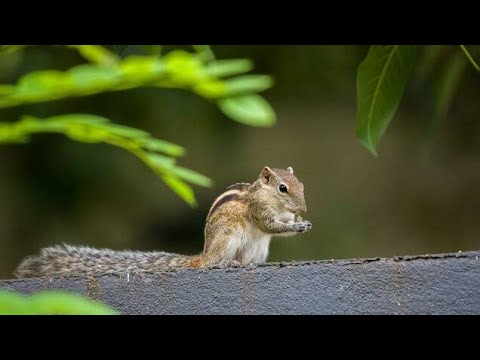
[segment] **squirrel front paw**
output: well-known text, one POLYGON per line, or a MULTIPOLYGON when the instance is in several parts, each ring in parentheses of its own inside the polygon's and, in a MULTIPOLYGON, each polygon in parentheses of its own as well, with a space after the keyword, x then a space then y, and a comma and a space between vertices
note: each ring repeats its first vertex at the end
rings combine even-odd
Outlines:
POLYGON ((305 220, 301 220, 303 221, 295 223, 292 226, 294 227, 294 231, 301 233, 304 233, 309 232, 312 226, 311 222, 305 220))
POLYGON ((242 266, 242 263, 236 260, 225 260, 221 262, 221 265, 228 267, 237 267, 242 266))

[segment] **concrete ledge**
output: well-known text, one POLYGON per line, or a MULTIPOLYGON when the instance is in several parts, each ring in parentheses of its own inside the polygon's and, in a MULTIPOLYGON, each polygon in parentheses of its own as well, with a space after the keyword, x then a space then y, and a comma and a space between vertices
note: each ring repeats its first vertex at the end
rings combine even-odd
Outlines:
POLYGON ((0 281, 0 287, 26 293, 49 289, 60 289, 82 294, 102 301, 116 308, 123 314, 480 314, 480 251, 448 254, 400 257, 385 259, 365 259, 280 263, 272 263, 246 268, 225 268, 219 267, 197 270, 184 269, 155 274, 122 276, 109 275, 93 278, 59 278, 49 279, 41 278, 0 281))

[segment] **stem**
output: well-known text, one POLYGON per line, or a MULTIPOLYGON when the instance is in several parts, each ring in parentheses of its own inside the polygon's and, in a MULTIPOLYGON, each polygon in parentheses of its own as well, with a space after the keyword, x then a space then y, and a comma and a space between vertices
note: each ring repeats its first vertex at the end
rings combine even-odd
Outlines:
POLYGON ((472 64, 476 70, 480 72, 480 67, 475 61, 469 52, 464 45, 459 45, 464 53, 465 55, 472 64))

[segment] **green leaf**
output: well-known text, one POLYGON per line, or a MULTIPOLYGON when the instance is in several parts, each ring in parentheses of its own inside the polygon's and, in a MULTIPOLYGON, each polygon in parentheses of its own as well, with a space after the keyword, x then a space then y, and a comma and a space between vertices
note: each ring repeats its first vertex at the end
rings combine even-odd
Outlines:
MULTIPOLYGON (((87 114, 67 114, 53 117, 36 122, 36 126, 43 127, 48 130, 53 130, 55 125, 63 125, 63 132, 72 139, 77 141, 93 143, 98 142, 108 142, 108 138, 114 136, 123 138, 122 144, 127 148, 133 147, 138 148, 138 139, 149 139, 150 134, 143 130, 122 125, 110 123, 108 119, 99 116, 87 114), (135 141, 124 141, 132 139, 135 141)), ((119 146, 118 140, 114 143, 119 146)))
POLYGON ((207 65, 205 69, 205 73, 210 76, 217 77, 223 77, 235 75, 245 73, 253 69, 253 64, 250 60, 246 59, 229 59, 227 60, 218 60, 207 65))
POLYGON ((402 96, 406 83, 413 68, 415 60, 415 47, 411 45, 372 45, 369 50, 368 55, 358 68, 357 77, 357 137, 373 154, 377 155, 376 148, 378 143, 396 112, 402 96))
POLYGON ((172 80, 181 85, 190 85, 201 80, 206 76, 204 75, 201 61, 193 55, 181 50, 174 50, 163 57, 168 74, 172 80))
POLYGON ((108 130, 99 129, 96 127, 89 126, 84 124, 71 123, 66 125, 66 129, 64 131, 65 135, 73 140, 81 142, 92 143, 97 143, 104 142, 109 135, 110 135, 108 130))
POLYGON ((114 124, 108 123, 110 124, 106 124, 98 126, 96 126, 100 128, 102 127, 109 131, 111 134, 123 137, 135 139, 137 138, 146 137, 150 136, 151 135, 147 132, 143 130, 122 125, 114 124))
POLYGON ((265 90, 269 88, 273 85, 273 81, 271 76, 265 75, 243 75, 225 81, 226 91, 229 96, 238 94, 243 93, 260 92, 265 90))
POLYGON ((209 178, 199 173, 189 169, 177 166, 177 167, 171 169, 171 174, 175 175, 184 180, 196 185, 207 187, 211 187, 213 185, 213 181, 209 178))
POLYGON ((194 193, 191 187, 183 181, 173 176, 165 175, 161 177, 166 184, 166 185, 170 187, 174 192, 191 206, 193 207, 198 206, 194 196, 194 193))
POLYGON ((13 125, 13 126, 9 123, 0 123, 0 143, 27 143, 29 140, 29 136, 22 131, 22 129, 18 130, 18 126, 13 125))
POLYGON ((44 71, 40 71, 29 73, 23 76, 20 80, 18 86, 22 88, 31 88, 35 89, 52 88, 59 85, 59 84, 64 85, 65 82, 68 82, 64 73, 60 71, 50 70, 46 70, 44 71))
POLYGON ((112 87, 119 81, 121 80, 121 72, 116 68, 108 68, 95 65, 83 64, 69 69, 66 74, 71 80, 75 87, 80 89, 72 89, 75 91, 83 91, 84 88, 104 88, 105 86, 112 87))
POLYGON ((145 137, 147 138, 142 138, 135 141, 142 147, 147 150, 161 152, 171 156, 180 156, 184 155, 186 151, 184 147, 162 140, 151 138, 145 137))
POLYGON ((274 111, 266 100, 259 95, 251 94, 253 95, 246 95, 231 97, 219 100, 218 104, 221 110, 228 116, 234 120, 247 125, 262 127, 271 127, 276 121, 276 116, 274 111))
POLYGON ((123 76, 131 81, 139 82, 148 80, 156 77, 162 74, 165 70, 165 66, 161 59, 156 56, 140 56, 132 55, 123 60, 120 66, 123 76))
POLYGON ((106 48, 102 46, 96 45, 69 45, 69 47, 76 49, 83 57, 92 63, 99 64, 107 66, 112 66, 118 64, 119 58, 112 52, 106 48))
POLYGON ((46 119, 41 119, 30 116, 24 116, 21 121, 17 124, 17 129, 22 132, 57 132, 64 133, 69 136, 78 141, 95 142, 102 141, 103 137, 108 136, 109 127, 107 129, 99 127, 105 124, 108 124, 109 120, 103 117, 87 114, 66 114, 51 117, 46 119))
POLYGON ((9 85, 0 85, 0 96, 6 96, 11 94, 15 92, 15 86, 9 85))
POLYGON ((439 78, 435 82, 433 88, 434 107, 432 115, 428 124, 427 132, 429 136, 436 132, 445 119, 451 104, 453 97, 457 90, 464 71, 466 67, 467 61, 462 53, 457 53, 450 58, 444 65, 439 74, 439 78))
POLYGON ((61 132, 65 130, 65 124, 61 122, 44 121, 40 119, 30 116, 23 116, 22 120, 16 124, 15 129, 19 134, 19 135, 23 135, 23 133, 38 132, 61 132))
POLYGON ((202 61, 207 62, 209 62, 215 60, 215 56, 209 45, 193 45, 194 49, 198 52, 198 55, 202 61))
POLYGON ((69 91, 71 84, 69 77, 63 72, 51 70, 34 72, 25 75, 20 79, 15 92, 10 95, 16 99, 25 100, 41 100, 48 97, 65 96, 69 91))
POLYGON ((227 90, 224 82, 219 80, 210 78, 206 78, 206 79, 201 81, 196 85, 194 87, 194 91, 200 95, 207 98, 218 98, 226 95, 227 90))
MULTIPOLYGON (((70 114, 58 115, 50 117, 46 120, 41 120, 43 121, 65 123, 91 124, 104 124, 109 123, 109 119, 97 115, 78 113, 70 114)), ((28 117, 31 118, 33 117, 28 117)))
POLYGON ((162 174, 166 172, 167 171, 171 171, 175 166, 175 159, 154 153, 148 153, 148 159, 149 165, 157 170, 159 170, 162 174))

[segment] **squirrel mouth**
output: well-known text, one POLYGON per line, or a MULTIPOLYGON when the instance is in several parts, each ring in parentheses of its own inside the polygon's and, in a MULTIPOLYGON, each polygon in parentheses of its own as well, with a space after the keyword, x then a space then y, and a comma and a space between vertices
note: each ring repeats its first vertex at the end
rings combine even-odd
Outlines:
POLYGON ((289 212, 293 214, 297 214, 298 212, 298 210, 294 207, 285 207, 285 209, 288 213, 289 212))

